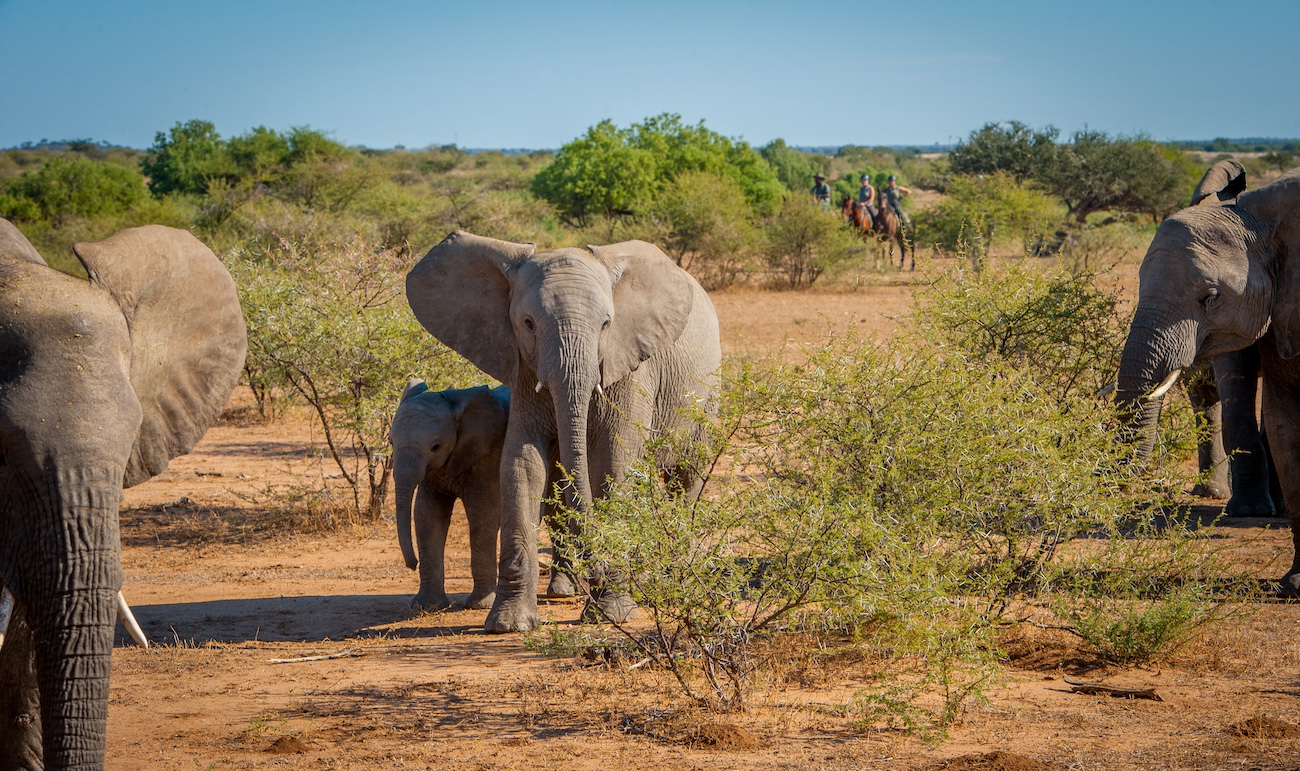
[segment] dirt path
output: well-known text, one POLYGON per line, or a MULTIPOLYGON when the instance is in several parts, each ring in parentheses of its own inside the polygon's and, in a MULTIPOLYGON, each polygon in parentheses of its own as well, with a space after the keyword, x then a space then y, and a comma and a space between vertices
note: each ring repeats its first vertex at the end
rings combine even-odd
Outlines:
MULTIPOLYGON (((932 746, 908 734, 859 727, 841 710, 866 672, 848 666, 813 683, 775 682, 762 686, 753 709, 741 715, 713 715, 686 708, 667 676, 644 668, 632 672, 537 654, 520 635, 486 636, 480 632, 484 610, 412 616, 405 607, 417 578, 403 566, 390 526, 332 536, 289 535, 266 530, 255 491, 311 473, 328 473, 310 451, 311 429, 304 421, 268 425, 227 423, 214 428, 192 454, 175 460, 164 476, 128 491, 122 514, 125 591, 154 647, 139 649, 121 634, 114 656, 109 732, 109 769, 482 769, 943 768, 1050 768, 1287 769, 1300 768, 1300 739, 1234 735, 1232 725, 1260 714, 1294 722, 1300 691, 1300 606, 1273 604, 1241 623, 1219 628, 1159 670, 1102 669, 1056 632, 1029 636, 1014 645, 1005 678, 985 704, 970 705, 946 741, 932 746), (1071 693, 1062 678, 1066 674, 1114 684, 1156 688, 1164 701, 1132 701, 1071 693), (273 665, 269 660, 347 652, 347 658, 273 665)), ((907 286, 881 286, 842 292, 726 292, 715 299, 729 351, 761 352, 853 325, 873 333, 889 332, 908 305, 907 286)), ((1250 522, 1223 528, 1218 535, 1264 561, 1291 548, 1277 523, 1250 522)), ((457 517, 449 546, 449 592, 469 593, 467 530, 457 517)), ((543 616, 563 626, 576 621, 576 603, 544 603, 543 616)), ((547 646, 546 630, 530 638, 535 649, 547 646)))

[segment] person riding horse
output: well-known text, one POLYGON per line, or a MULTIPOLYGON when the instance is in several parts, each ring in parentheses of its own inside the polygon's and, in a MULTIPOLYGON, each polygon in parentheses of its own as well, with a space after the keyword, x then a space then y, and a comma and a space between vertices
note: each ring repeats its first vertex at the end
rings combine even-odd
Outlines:
POLYGON ((857 200, 860 205, 865 206, 873 221, 878 215, 878 211, 875 204, 876 192, 871 183, 870 177, 867 173, 860 176, 860 182, 861 186, 858 192, 857 200))
POLYGON ((814 175, 814 183, 811 193, 815 200, 827 209, 830 207, 831 189, 825 182, 825 176, 819 173, 814 175))
POLYGON ((895 175, 889 175, 888 180, 888 186, 884 192, 885 202, 898 216, 905 230, 912 230, 912 221, 901 205, 902 198, 909 196, 912 191, 907 188, 899 186, 895 175))

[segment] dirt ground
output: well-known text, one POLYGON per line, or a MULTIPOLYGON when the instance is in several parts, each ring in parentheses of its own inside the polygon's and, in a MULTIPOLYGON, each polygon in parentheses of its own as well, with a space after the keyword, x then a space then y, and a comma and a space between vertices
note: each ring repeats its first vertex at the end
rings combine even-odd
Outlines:
MULTIPOLYGON (((112 681, 108 752, 110 769, 704 769, 723 768, 1042 769, 1300 769, 1300 605, 1269 604, 1244 621, 1218 627, 1159 668, 1125 669, 1102 666, 1057 632, 1029 633, 1015 643, 1003 678, 984 703, 969 705, 946 741, 932 745, 908 734, 859 726, 843 710, 863 674, 848 664, 815 680, 764 684, 745 714, 715 715, 688 708, 663 673, 545 657, 529 651, 521 635, 487 636, 480 632, 485 610, 413 615, 405 605, 419 582, 403 565, 391 526, 322 536, 286 534, 261 527, 255 490, 324 469, 311 450, 312 428, 306 421, 248 422, 237 408, 188 455, 174 460, 165 475, 127 491, 122 513, 124 590, 154 647, 139 649, 119 630, 112 681), (1065 676, 1127 687, 1155 688, 1161 702, 1071 693, 1065 676), (270 661, 342 653, 342 658, 293 663, 270 661)), ((924 277, 910 275, 852 288, 798 292, 728 291, 715 296, 726 352, 767 353, 850 326, 881 335, 903 322, 913 285, 924 277)), ((1270 576, 1291 550, 1280 521, 1253 520, 1222 527, 1217 537, 1237 541, 1270 576)), ((470 587, 466 528, 456 519, 449 548, 449 592, 467 594, 470 587)), ((578 604, 543 602, 543 616, 562 626, 577 622, 578 604)))

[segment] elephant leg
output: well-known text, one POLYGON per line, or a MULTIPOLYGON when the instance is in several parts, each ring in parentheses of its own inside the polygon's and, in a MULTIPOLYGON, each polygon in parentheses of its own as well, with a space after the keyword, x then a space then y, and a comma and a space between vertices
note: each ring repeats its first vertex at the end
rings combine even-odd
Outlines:
MULTIPOLYGON (((589 467, 595 494, 602 497, 608 494, 611 486, 623 480, 634 463, 643 455, 645 448, 644 427, 655 426, 658 415, 651 395, 659 391, 657 374, 647 367, 607 390, 607 398, 597 400, 589 433, 589 467)), ((594 565, 590 578, 589 601, 582 614, 582 620, 589 622, 610 621, 618 624, 634 619, 639 612, 629 592, 615 587, 620 583, 620 576, 613 574, 602 565, 594 565)))
POLYGON ((1192 488, 1192 494, 1201 497, 1224 498, 1229 494, 1228 467, 1224 450, 1220 399, 1213 372, 1207 365, 1198 365, 1186 377, 1188 396, 1195 416, 1198 438, 1197 452, 1200 481, 1192 488))
POLYGON ((1266 431, 1261 429, 1260 435, 1268 468, 1269 486, 1269 494, 1273 503, 1275 516, 1288 516, 1289 509, 1285 501, 1272 452, 1266 431))
MULTIPOLYGON (((581 593, 580 584, 574 572, 570 558, 571 550, 574 546, 573 537, 574 523, 567 518, 561 518, 558 508, 552 503, 543 501, 542 518, 549 531, 553 549, 550 577, 546 592, 547 598, 567 598, 576 596, 581 593)), ((558 466, 558 459, 554 459, 550 465, 550 472, 546 488, 548 497, 553 496, 561 479, 558 466)))
POLYGON ((490 608, 495 600, 497 556, 496 552, 499 527, 499 501, 493 496, 473 495, 461 498, 467 514, 471 557, 471 572, 473 579, 473 590, 465 604, 466 608, 485 609, 490 608), (485 496, 492 500, 484 500, 485 496))
POLYGON ((20 608, 15 608, 0 650, 0 767, 17 771, 37 771, 43 768, 43 757, 39 694, 36 677, 34 648, 31 631, 20 608))
MULTIPOLYGON (((535 405, 528 415, 520 404, 527 398, 516 389, 512 401, 500 472, 501 476, 500 554, 498 564, 496 597, 485 623, 485 630, 492 634, 513 631, 532 631, 538 624, 537 587, 539 576, 537 554, 538 530, 540 525, 542 500, 550 493, 545 489, 548 476, 547 462, 553 455, 553 437, 545 435, 531 425, 540 411, 535 405)), ((546 427, 553 432, 553 423, 546 427)))
MULTIPOLYGON (((1275 451, 1273 455, 1283 493, 1283 500, 1300 501, 1300 388, 1287 383, 1272 382, 1266 369, 1263 392, 1263 409, 1269 441, 1275 451)), ((1283 597, 1294 598, 1300 597, 1300 511, 1290 506, 1288 512, 1293 544, 1293 564, 1278 584, 1278 594, 1283 597)))
POLYGON ((430 491, 422 484, 416 492, 414 516, 416 541, 419 549, 419 565, 420 585, 418 594, 411 600, 411 607, 420 610, 430 611, 447 609, 452 604, 445 591, 445 545, 455 498, 451 496, 430 491))
POLYGON ((1228 454, 1232 496, 1225 507, 1225 514, 1232 516, 1266 517, 1273 515, 1277 504, 1270 491, 1270 466, 1264 438, 1260 430, 1256 415, 1260 362, 1260 355, 1256 346, 1244 350, 1219 356, 1212 361, 1221 402, 1223 445, 1228 454))

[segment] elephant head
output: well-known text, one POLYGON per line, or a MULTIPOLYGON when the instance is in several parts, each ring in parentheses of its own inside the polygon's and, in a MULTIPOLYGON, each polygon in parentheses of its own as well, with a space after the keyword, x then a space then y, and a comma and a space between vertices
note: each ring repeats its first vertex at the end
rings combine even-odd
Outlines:
POLYGON ((36 723, 46 769, 102 768, 116 600, 122 580, 117 512, 123 489, 162 472, 172 457, 189 451, 217 418, 242 369, 246 346, 245 328, 233 280, 209 249, 187 232, 155 225, 131 229, 99 242, 77 244, 74 249, 90 277, 86 281, 52 270, 12 224, 0 219, 0 512, 0 581, 14 596, 30 635, 40 712, 36 723))
POLYGON ((393 467, 398 538, 406 566, 414 571, 420 563, 412 543, 412 504, 416 489, 431 474, 455 491, 458 482, 478 462, 499 451, 505 431, 507 406, 501 400, 508 392, 505 388, 496 393, 486 387, 435 392, 429 390, 424 381, 413 379, 408 382, 390 429, 390 440, 393 447, 393 467))
POLYGON ((1130 427, 1143 455, 1151 449, 1163 394, 1193 361, 1243 349, 1271 331, 1282 358, 1293 358, 1300 350, 1300 263, 1292 262, 1300 247, 1300 172, 1291 172, 1259 190, 1243 194, 1246 173, 1236 161, 1223 161, 1211 168, 1197 187, 1192 206, 1173 215, 1161 225, 1146 254, 1139 273, 1139 299, 1122 355, 1117 397, 1130 413, 1130 427))
POLYGON ((588 417, 591 400, 679 337, 689 318, 694 300, 693 281, 651 244, 635 241, 582 249, 562 249, 536 254, 532 244, 515 244, 456 231, 432 249, 407 276, 407 295, 416 317, 429 332, 491 376, 512 386, 512 423, 519 405, 534 409, 533 399, 545 395, 550 432, 556 441, 561 464, 574 480, 569 495, 571 506, 585 506, 594 491, 587 464, 588 417))

